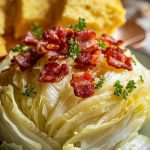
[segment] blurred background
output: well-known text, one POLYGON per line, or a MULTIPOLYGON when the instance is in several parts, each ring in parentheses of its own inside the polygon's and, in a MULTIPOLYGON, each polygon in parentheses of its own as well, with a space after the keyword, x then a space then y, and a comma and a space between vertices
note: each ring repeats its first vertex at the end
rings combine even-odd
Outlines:
POLYGON ((133 49, 133 52, 137 57, 146 67, 150 69, 150 0, 122 0, 123 4, 126 9, 127 12, 126 13, 127 23, 122 27, 120 33, 119 31, 120 36, 122 35, 121 31, 124 31, 123 32, 123 36, 125 36, 124 34, 128 34, 127 37, 128 40, 134 38, 135 40, 135 44, 133 44, 134 42, 134 39, 132 43, 132 39, 131 42, 132 44, 128 47, 132 47, 130 48, 133 49))

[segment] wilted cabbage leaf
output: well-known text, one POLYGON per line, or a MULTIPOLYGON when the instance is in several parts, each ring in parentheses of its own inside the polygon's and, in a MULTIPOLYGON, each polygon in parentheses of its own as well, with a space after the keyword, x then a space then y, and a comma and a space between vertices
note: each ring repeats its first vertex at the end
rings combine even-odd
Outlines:
POLYGON ((18 67, 9 65, 10 58, 9 57, 4 61, 8 63, 2 65, 3 70, 0 74, 0 140, 4 141, 0 148, 3 149, 28 150, 107 150, 118 149, 123 150, 127 150, 129 149, 136 150, 144 148, 148 150, 150 140, 146 137, 138 134, 143 124, 149 115, 149 103, 150 95, 149 90, 150 86, 149 77, 149 73, 138 61, 133 71, 119 71, 108 66, 104 61, 100 62, 92 72, 93 76, 100 76, 102 73, 106 79, 102 87, 96 90, 95 95, 87 99, 83 99, 75 96, 69 82, 72 74, 76 70, 70 70, 70 73, 61 82, 55 83, 43 83, 36 81, 44 63, 42 59, 30 70, 21 72, 18 67), (114 94, 114 84, 118 79, 124 87, 129 80, 135 80, 137 88, 130 94, 127 100, 125 100, 121 97, 116 97, 114 94), (34 85, 34 92, 37 94, 31 94, 31 96, 27 96, 24 94, 26 85, 34 85), (144 83, 141 83, 139 76, 142 75, 144 79, 144 83), (7 65, 7 70, 4 69, 7 65))

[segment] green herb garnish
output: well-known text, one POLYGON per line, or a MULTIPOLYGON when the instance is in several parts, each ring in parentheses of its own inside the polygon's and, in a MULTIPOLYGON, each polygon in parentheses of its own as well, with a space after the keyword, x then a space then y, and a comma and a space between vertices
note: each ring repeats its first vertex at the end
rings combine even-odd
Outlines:
POLYGON ((80 48, 78 46, 78 42, 76 40, 70 39, 70 43, 69 52, 69 56, 74 59, 80 56, 80 48))
POLYGON ((100 40, 98 40, 98 44, 101 48, 102 50, 106 50, 106 43, 105 43, 100 40))
POLYGON ((25 86, 24 85, 24 90, 23 95, 28 97, 32 97, 31 96, 36 94, 35 90, 35 86, 31 85, 30 87, 28 84, 25 86))
POLYGON ((74 26, 72 25, 68 25, 69 28, 73 29, 73 31, 77 31, 84 30, 86 26, 86 24, 85 19, 79 18, 79 19, 78 23, 74 26))
POLYGON ((143 84, 144 82, 144 80, 142 75, 138 76, 140 77, 140 80, 143 84))
POLYGON ((102 87, 105 81, 106 80, 104 76, 100 76, 99 80, 95 85, 95 89, 98 89, 102 87))
POLYGON ((11 50, 14 52, 22 53, 26 52, 29 48, 29 47, 23 44, 17 44, 16 47, 12 48, 11 50))
POLYGON ((127 100, 127 99, 129 95, 128 91, 127 90, 123 90, 122 95, 123 99, 127 100))
POLYGON ((31 30, 33 34, 36 38, 40 40, 41 38, 42 40, 42 35, 43 31, 42 27, 38 24, 35 24, 35 25, 31 27, 31 30))
POLYGON ((121 96, 123 91, 123 87, 120 82, 121 81, 117 80, 114 85, 115 89, 114 91, 114 95, 119 96, 121 96))
POLYGON ((136 64, 136 63, 135 59, 132 58, 132 61, 135 66, 136 64))
POLYGON ((129 93, 130 93, 136 88, 136 84, 134 80, 131 80, 127 83, 126 88, 128 92, 129 93))
POLYGON ((122 99, 127 99, 130 93, 136 88, 136 84, 134 80, 130 80, 127 84, 125 88, 121 85, 119 80, 117 80, 114 85, 115 89, 114 91, 114 95, 118 96, 122 96, 124 98, 122 99))

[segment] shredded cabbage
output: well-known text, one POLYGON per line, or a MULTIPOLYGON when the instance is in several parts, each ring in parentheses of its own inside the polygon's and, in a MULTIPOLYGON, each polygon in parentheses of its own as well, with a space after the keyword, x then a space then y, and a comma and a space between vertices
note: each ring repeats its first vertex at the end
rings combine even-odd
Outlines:
POLYGON ((52 84, 36 82, 44 62, 40 61, 34 66, 32 70, 21 72, 17 66, 9 66, 10 57, 9 57, 0 65, 0 69, 3 70, 0 74, 0 139, 3 143, 0 148, 1 149, 30 150, 110 150, 140 150, 138 149, 148 150, 150 143, 148 136, 150 137, 149 126, 145 123, 150 116, 150 95, 149 91, 150 87, 150 82, 149 78, 150 72, 139 63, 134 67, 133 71, 126 71, 113 69, 106 64, 105 61, 100 62, 97 66, 91 73, 92 73, 94 77, 96 72, 99 77, 102 73, 105 76, 106 80, 102 88, 96 90, 95 95, 84 100, 75 96, 69 82, 72 74, 76 70, 71 70, 69 75, 64 78, 61 82, 52 84), (135 80, 137 88, 130 94, 127 100, 114 96, 114 83, 118 80, 125 86, 129 80, 135 80), (23 95, 25 85, 35 85, 36 95, 29 97, 23 95), (142 75, 144 79, 143 85, 139 79, 139 75, 142 75), (145 128, 141 130, 141 135, 139 135, 139 131, 142 127, 144 123, 145 128), (6 67, 9 70, 5 70, 6 67))

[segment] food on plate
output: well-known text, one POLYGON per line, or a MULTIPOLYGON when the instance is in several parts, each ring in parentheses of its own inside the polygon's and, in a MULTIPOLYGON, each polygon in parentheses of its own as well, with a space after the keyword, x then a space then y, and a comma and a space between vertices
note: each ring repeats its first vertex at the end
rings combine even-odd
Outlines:
POLYGON ((120 1, 121 0, 91 0, 81 0, 77 2, 78 1, 71 0, 67 0, 64 6, 64 8, 60 9, 56 9, 55 18, 59 18, 56 20, 57 24, 57 25, 61 25, 65 26, 70 23, 74 25, 78 20, 79 17, 84 18, 85 18, 87 23, 87 27, 90 29, 94 29, 97 32, 102 34, 103 33, 111 34, 119 27, 125 22, 125 11, 120 1), (58 12, 61 11, 61 14, 58 12))
POLYGON ((145 121, 149 119, 150 96, 149 89, 150 88, 149 71, 141 65, 128 49, 122 47, 123 41, 117 40, 110 36, 105 34, 101 35, 92 30, 86 28, 86 19, 79 18, 78 23, 64 27, 60 26, 42 31, 40 26, 36 26, 36 30, 28 31, 22 43, 18 44, 10 50, 7 56, 0 64, 0 140, 3 142, 0 148, 10 148, 22 150, 95 150, 128 149, 137 150, 136 147, 147 147, 150 142, 150 138, 140 135, 139 131, 142 127, 145 121))

